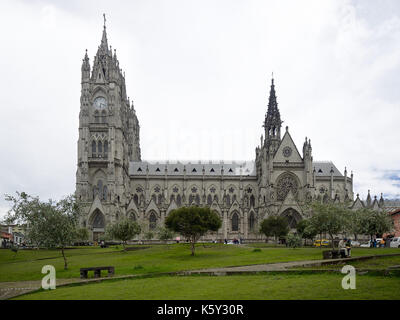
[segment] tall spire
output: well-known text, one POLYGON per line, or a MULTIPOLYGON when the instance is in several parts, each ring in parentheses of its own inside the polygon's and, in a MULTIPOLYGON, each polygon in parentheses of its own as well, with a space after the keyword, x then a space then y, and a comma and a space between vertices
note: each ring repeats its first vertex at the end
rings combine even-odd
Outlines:
POLYGON ((109 49, 108 44, 107 38, 106 25, 106 16, 107 15, 103 14, 104 21, 103 36, 102 34, 101 46, 100 46, 103 50, 103 52, 108 52, 109 49))
POLYGON ((275 89, 274 79, 272 75, 268 107, 268 110, 266 115, 264 124, 265 130, 266 141, 270 139, 280 139, 280 131, 282 123, 278 106, 276 94, 275 89))

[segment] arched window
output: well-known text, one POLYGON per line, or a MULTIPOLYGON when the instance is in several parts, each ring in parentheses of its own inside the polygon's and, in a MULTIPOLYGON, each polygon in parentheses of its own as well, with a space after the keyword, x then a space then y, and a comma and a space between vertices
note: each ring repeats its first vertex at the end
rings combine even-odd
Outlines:
POLYGON ((136 220, 136 216, 135 212, 131 211, 129 214, 129 216, 128 216, 131 220, 136 221, 137 219, 136 220))
POLYGON ((251 195, 250 198, 250 205, 251 207, 255 207, 255 199, 254 195, 251 195))
POLYGON ((230 197, 228 194, 226 197, 226 205, 229 206, 230 206, 230 197))
POLYGON ((107 200, 107 186, 104 186, 103 191, 103 200, 107 200))
POLYGON ((157 222, 157 218, 155 213, 153 212, 152 212, 149 218, 149 229, 151 230, 155 230, 156 228, 157 222))
POLYGON ((239 217, 237 213, 234 213, 232 216, 232 231, 239 231, 239 217))
POLYGON ((105 141, 104 144, 104 155, 107 156, 108 154, 108 141, 105 141))
POLYGON ((99 155, 103 153, 102 142, 100 141, 98 141, 98 151, 99 155))
POLYGON ((101 229, 104 228, 105 224, 104 217, 102 213, 97 209, 93 218, 92 228, 97 228, 101 229))
POLYGON ((207 198, 207 205, 211 206, 212 204, 212 197, 210 193, 207 198))
POLYGON ((159 194, 158 197, 158 204, 161 205, 162 205, 163 201, 163 197, 162 194, 159 194))
POLYGON ((97 189, 99 193, 99 197, 102 198, 103 184, 102 180, 98 180, 97 187, 97 189))
POLYGON ((176 200, 178 206, 181 206, 182 201, 181 196, 182 195, 178 194, 176 200))
POLYGON ((249 206, 249 200, 247 195, 245 195, 244 198, 244 206, 247 207, 249 206))
POLYGON ((136 193, 133 198, 134 202, 136 205, 137 207, 139 205, 139 201, 138 196, 136 193))
POLYGON ((94 114, 95 118, 95 123, 100 123, 100 119, 99 112, 96 110, 94 114))
POLYGON ((232 198, 232 203, 234 203, 237 199, 237 197, 235 193, 232 198))
POLYGON ((249 229, 250 231, 254 231, 255 224, 255 220, 254 213, 252 212, 250 213, 249 222, 249 229))
POLYGON ((93 140, 92 143, 92 156, 94 157, 96 156, 96 152, 97 146, 96 141, 93 140))
POLYGON ((196 205, 198 205, 199 207, 200 203, 200 196, 197 194, 195 198, 196 205))

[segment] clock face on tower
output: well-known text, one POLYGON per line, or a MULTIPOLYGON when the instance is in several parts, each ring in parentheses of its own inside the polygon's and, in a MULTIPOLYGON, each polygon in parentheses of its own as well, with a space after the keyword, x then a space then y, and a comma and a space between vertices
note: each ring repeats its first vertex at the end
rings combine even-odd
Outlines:
POLYGON ((103 97, 97 97, 94 101, 94 108, 98 110, 102 110, 106 109, 107 105, 107 102, 105 98, 103 97))

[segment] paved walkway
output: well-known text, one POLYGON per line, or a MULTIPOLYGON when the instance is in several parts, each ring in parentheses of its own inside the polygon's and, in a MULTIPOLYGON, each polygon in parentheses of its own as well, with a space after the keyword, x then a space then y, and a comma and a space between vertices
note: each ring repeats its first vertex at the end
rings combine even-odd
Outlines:
POLYGON ((177 274, 181 275, 202 274, 212 274, 219 275, 239 273, 250 273, 265 272, 282 271, 286 271, 291 268, 300 267, 320 266, 323 264, 329 264, 350 261, 359 260, 356 258, 349 258, 345 259, 338 259, 320 260, 298 261, 277 263, 252 265, 231 267, 215 268, 196 270, 184 271, 177 274))

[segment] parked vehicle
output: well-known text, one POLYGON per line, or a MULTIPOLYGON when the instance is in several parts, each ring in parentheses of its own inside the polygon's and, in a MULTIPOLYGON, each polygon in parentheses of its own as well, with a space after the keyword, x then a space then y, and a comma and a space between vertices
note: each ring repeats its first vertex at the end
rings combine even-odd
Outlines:
POLYGON ((372 246, 372 244, 370 240, 366 243, 364 243, 360 245, 360 247, 367 248, 373 247, 372 246))
POLYGON ((360 242, 353 240, 351 242, 351 246, 354 247, 360 247, 361 243, 360 245, 360 242))
POLYGON ((315 247, 328 246, 330 245, 330 241, 326 239, 321 239, 323 240, 315 240, 314 245, 315 247))
POLYGON ((393 248, 400 248, 400 237, 396 237, 392 239, 390 243, 390 247, 393 248))

